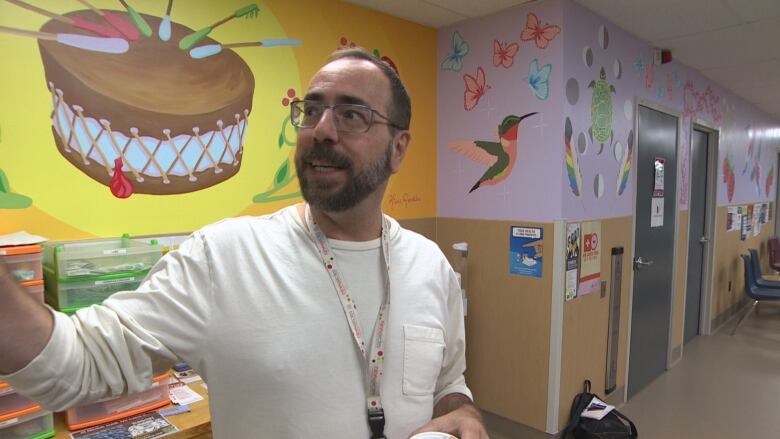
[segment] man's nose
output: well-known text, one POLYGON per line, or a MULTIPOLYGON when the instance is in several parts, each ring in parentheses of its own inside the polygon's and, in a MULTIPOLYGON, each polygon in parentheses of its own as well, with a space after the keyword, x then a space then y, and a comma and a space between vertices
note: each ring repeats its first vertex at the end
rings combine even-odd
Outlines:
POLYGON ((336 117, 332 108, 326 108, 323 112, 322 116, 315 126, 313 132, 315 141, 319 143, 338 143, 338 133, 336 117))

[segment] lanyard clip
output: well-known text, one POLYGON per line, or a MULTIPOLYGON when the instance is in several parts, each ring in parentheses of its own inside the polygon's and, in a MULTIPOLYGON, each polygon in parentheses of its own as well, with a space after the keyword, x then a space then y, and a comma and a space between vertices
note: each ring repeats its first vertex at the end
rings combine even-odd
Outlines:
POLYGON ((368 416, 368 421, 372 432, 371 439, 387 439, 383 432, 385 424, 385 418, 383 408, 375 411, 369 411, 368 416))

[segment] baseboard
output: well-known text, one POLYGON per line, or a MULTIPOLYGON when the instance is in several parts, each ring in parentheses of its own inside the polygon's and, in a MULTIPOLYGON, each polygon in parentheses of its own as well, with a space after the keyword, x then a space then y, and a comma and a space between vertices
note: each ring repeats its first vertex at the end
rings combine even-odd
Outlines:
POLYGON ((556 439, 560 438, 560 434, 552 435, 513 421, 487 411, 483 411, 483 421, 491 439, 515 439, 519 438, 528 439, 556 439))
POLYGON ((738 302, 734 304, 725 310, 717 316, 712 320, 712 326, 713 328, 712 333, 714 334, 732 318, 740 313, 751 301, 746 298, 743 298, 738 302))
POLYGON ((682 344, 672 349, 671 358, 670 364, 672 367, 678 363, 681 359, 682 355, 682 344))
POLYGON ((616 407, 621 407, 625 403, 624 396, 625 391, 623 386, 619 386, 608 395, 603 398, 605 402, 616 407))

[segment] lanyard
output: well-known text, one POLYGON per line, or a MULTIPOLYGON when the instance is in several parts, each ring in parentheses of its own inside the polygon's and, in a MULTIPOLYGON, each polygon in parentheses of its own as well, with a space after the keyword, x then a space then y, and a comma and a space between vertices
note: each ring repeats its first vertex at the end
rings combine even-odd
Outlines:
POLYGON ((318 249, 341 303, 354 339, 367 365, 367 412, 369 424, 372 431, 372 439, 386 438, 383 433, 385 418, 380 396, 380 382, 382 374, 384 355, 384 335, 388 310, 390 302, 389 237, 390 222, 383 214, 383 223, 381 235, 382 252, 387 272, 385 287, 385 300, 379 310, 373 333, 370 351, 367 351, 364 337, 358 319, 356 306, 351 296, 348 292, 342 273, 339 269, 327 238, 314 221, 308 204, 306 204, 305 215, 309 231, 313 237, 318 249))

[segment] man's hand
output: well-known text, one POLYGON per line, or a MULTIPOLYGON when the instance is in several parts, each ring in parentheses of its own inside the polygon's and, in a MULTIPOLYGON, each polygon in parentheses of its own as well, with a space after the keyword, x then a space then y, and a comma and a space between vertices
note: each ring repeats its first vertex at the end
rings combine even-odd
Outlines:
POLYGON ((424 432, 442 432, 451 434, 461 439, 488 439, 489 437, 482 423, 482 418, 479 410, 467 396, 461 394, 456 393, 444 396, 434 408, 434 417, 429 423, 413 432, 412 435, 424 432))

